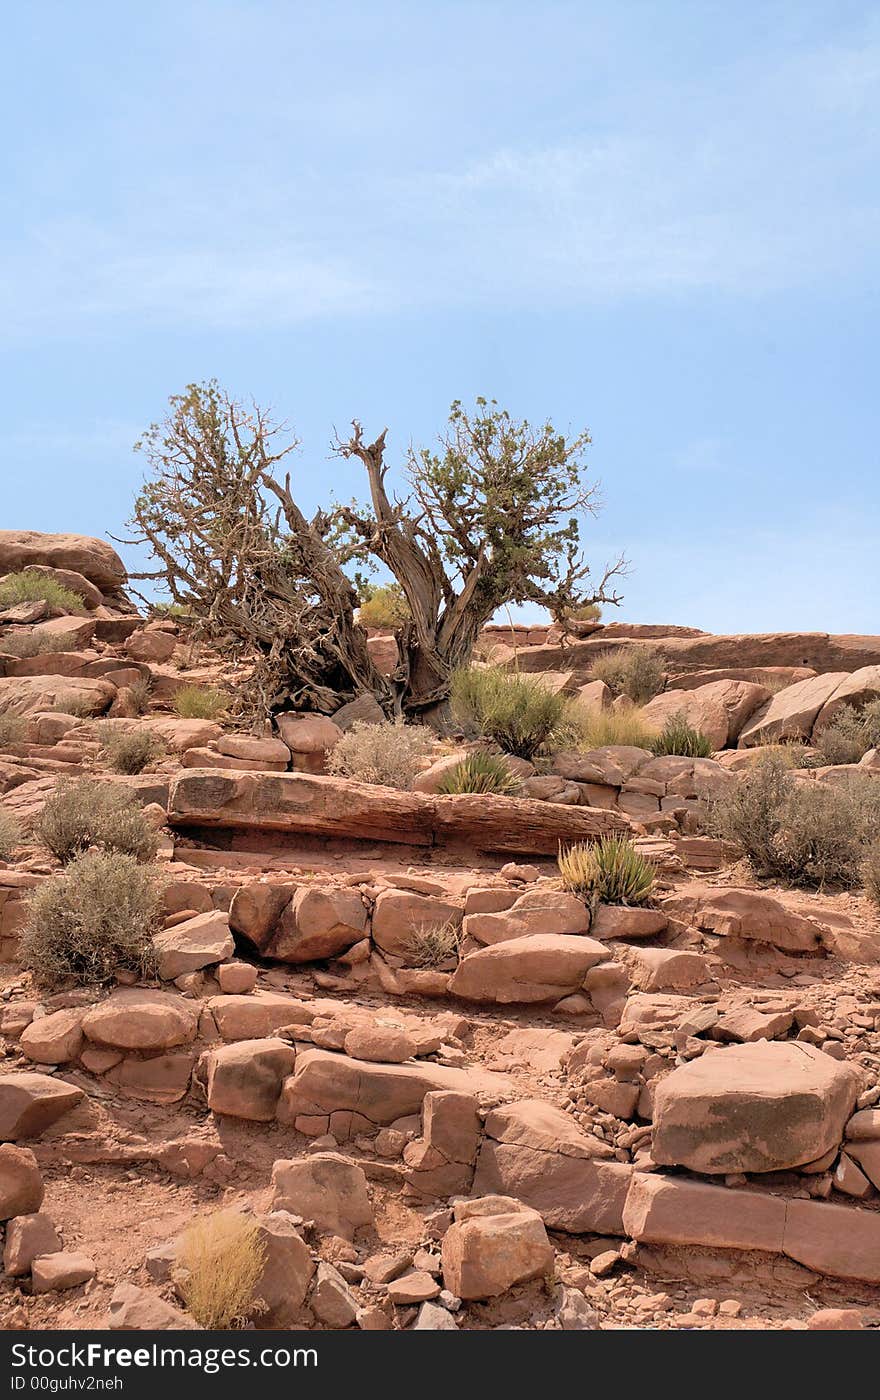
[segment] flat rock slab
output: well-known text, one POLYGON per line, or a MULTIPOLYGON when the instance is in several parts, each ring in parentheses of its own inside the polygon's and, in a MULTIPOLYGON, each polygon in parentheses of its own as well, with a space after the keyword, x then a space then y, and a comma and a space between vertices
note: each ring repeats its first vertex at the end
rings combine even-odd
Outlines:
POLYGON ((853 1066, 836 1060, 812 1046, 798 1042, 758 1041, 708 1053, 678 1068, 660 1082, 655 1094, 652 1156, 659 1164, 684 1166, 705 1173, 764 1172, 788 1169, 816 1160, 840 1143, 861 1085, 860 1076, 853 1066))
POLYGON ((507 1004, 555 1001, 580 989, 587 973, 592 967, 608 958, 608 950, 598 941, 583 935, 543 934, 496 943, 465 955, 450 981, 450 993, 470 1001, 507 1004))
POLYGON ((425 1095, 433 1090, 454 1090, 471 1094, 506 1094, 512 1089, 511 1082, 506 1075, 475 1069, 459 1069, 431 1063, 384 1064, 362 1061, 330 1051, 314 1049, 298 1052, 295 1073, 285 1081, 277 1115, 282 1122, 292 1123, 296 1117, 326 1117, 337 1111, 355 1113, 375 1124, 387 1125, 398 1118, 420 1113, 425 1095))
POLYGON ((629 831, 629 824, 620 814, 603 809, 564 807, 535 800, 473 794, 436 796, 300 773, 243 773, 194 769, 180 773, 172 784, 169 800, 169 822, 176 827, 247 828, 398 843, 426 847, 456 845, 521 854, 555 854, 560 843, 594 839, 611 831, 629 831))

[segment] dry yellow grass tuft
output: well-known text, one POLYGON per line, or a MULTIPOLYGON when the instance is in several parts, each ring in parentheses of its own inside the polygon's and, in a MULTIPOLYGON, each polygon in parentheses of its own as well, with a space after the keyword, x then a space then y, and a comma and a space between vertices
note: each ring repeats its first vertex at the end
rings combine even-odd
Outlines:
POLYGON ((200 1325, 209 1330, 225 1330, 242 1325, 260 1306, 253 1293, 265 1267, 266 1256, 255 1220, 235 1210, 225 1210, 196 1220, 182 1233, 174 1278, 178 1291, 188 1310, 200 1325))

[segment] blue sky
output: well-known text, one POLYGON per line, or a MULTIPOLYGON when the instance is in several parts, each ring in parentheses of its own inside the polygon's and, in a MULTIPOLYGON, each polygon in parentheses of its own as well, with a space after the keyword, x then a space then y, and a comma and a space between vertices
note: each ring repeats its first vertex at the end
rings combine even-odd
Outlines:
POLYGON ((388 425, 391 458, 440 429, 453 397, 495 396, 517 414, 593 431, 592 463, 606 506, 585 537, 596 566, 623 549, 633 565, 619 617, 736 630, 880 631, 877 346, 880 221, 880 7, 847 1, 580 3, 450 0, 111 4, 42 2, 5 8, 0 255, 0 527, 119 533, 143 469, 130 445, 186 382, 215 375, 230 389, 274 406, 303 440, 294 480, 303 506, 359 492, 357 467, 328 458, 331 431, 358 415, 369 432, 388 425))

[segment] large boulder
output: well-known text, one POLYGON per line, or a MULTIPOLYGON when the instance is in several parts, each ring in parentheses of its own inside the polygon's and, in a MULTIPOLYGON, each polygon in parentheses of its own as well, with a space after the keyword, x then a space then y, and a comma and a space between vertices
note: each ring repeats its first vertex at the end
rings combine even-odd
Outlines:
POLYGON ((53 569, 73 570, 95 585, 104 593, 117 591, 125 584, 127 576, 125 567, 115 550, 105 540, 73 534, 55 534, 32 531, 0 530, 0 574, 22 571, 31 565, 46 565, 53 569))
POLYGON ((290 1329, 302 1324, 301 1311, 316 1267, 310 1251, 290 1216, 282 1210, 256 1216, 258 1228, 258 1244, 263 1250, 265 1261, 261 1274, 254 1287, 254 1298, 258 1304, 253 1313, 253 1325, 260 1330, 290 1329))
POLYGON ((0 1075, 0 1141, 7 1142, 37 1136, 82 1101, 85 1096, 82 1089, 55 1077, 34 1072, 11 1072, 0 1075))
POLYGON ((691 885, 680 894, 673 895, 663 900, 663 913, 686 921, 701 930, 723 936, 767 944, 782 951, 802 953, 818 951, 822 942, 822 931, 813 921, 788 909, 774 896, 750 889, 691 885))
POLYGON ((290 1044, 279 1039, 266 1038, 237 1042, 206 1052, 199 1064, 198 1075, 204 1084, 209 1108, 217 1114, 253 1121, 273 1121, 284 1081, 293 1072, 297 1054, 290 1044))
POLYGON ((833 671, 799 682, 778 692, 755 712, 741 729, 738 746, 747 748, 792 739, 809 740, 817 716, 843 681, 848 679, 848 672, 833 671))
POLYGON ((654 1095, 653 1160, 711 1174, 773 1171, 796 1167, 818 1159, 840 1143, 862 1083, 857 1069, 801 1042, 761 1041, 710 1052, 681 1066, 659 1082, 654 1095))
POLYGON ((192 1042, 197 1032, 197 1016, 192 1004, 173 994, 141 989, 123 989, 114 993, 87 1013, 82 1024, 83 1034, 94 1044, 126 1051, 163 1051, 175 1046, 192 1042))
POLYGON ((524 1100, 493 1110, 487 1117, 483 1142, 479 1152, 473 1186, 474 1194, 499 1193, 517 1198, 537 1211, 549 1227, 572 1233, 622 1234, 622 1213, 632 1171, 630 1165, 599 1159, 603 1148, 595 1138, 583 1132, 564 1111, 541 1100, 524 1100))
POLYGON ((585 903, 570 893, 539 886, 520 895, 512 906, 507 910, 467 915, 464 925, 464 933, 481 944, 488 945, 529 936, 553 934, 572 935, 587 933, 590 927, 590 917, 585 903))
POLYGON ((35 1019, 24 1029, 19 1043, 22 1051, 29 1059, 37 1063, 57 1065, 67 1063, 77 1058, 82 1047, 83 1037, 81 1028, 83 1010, 75 1008, 66 1008, 35 1019))
POLYGON ((816 735, 831 724, 840 711, 847 707, 858 710, 870 702, 880 698, 880 665, 861 667, 842 680, 822 707, 813 724, 813 734, 816 735))
POLYGON ((335 957, 363 938, 367 927, 367 911, 359 891, 336 886, 303 885, 297 890, 279 918, 274 935, 262 946, 265 956, 292 963, 302 963, 335 957))
POLYGON ((766 687, 746 681, 721 679, 692 690, 665 691, 646 703, 642 713, 646 722, 660 729, 675 714, 683 714, 690 725, 704 734, 710 741, 714 750, 723 749, 735 743, 743 727, 756 710, 770 699, 770 692, 766 687))
POLYGON ((462 908, 450 900, 402 889, 389 889, 381 892, 376 900, 372 918, 371 930, 373 941, 383 952, 407 959, 410 953, 413 937, 421 930, 449 925, 460 926, 462 919, 462 908))
POLYGON ((589 970, 608 957, 607 949, 596 940, 580 935, 540 934, 493 944, 470 953, 462 959, 450 982, 450 993, 466 1000, 487 1003, 533 1003, 555 1001, 580 989, 589 970))
POLYGON ((510 1209, 502 1209, 492 1214, 468 1214, 457 1208, 457 1219, 444 1235, 442 1247, 443 1284, 454 1295, 465 1300, 487 1299, 501 1295, 517 1284, 549 1275, 553 1270, 554 1252, 541 1217, 537 1212, 510 1201, 510 1209))
POLYGON ((155 935, 153 941, 158 958, 158 974, 161 979, 171 981, 181 976, 227 960, 233 956, 235 949, 227 914, 216 910, 209 913, 201 913, 155 935))
POLYGON ((0 1147, 0 1220, 10 1220, 16 1217, 29 1215, 39 1210, 43 1200, 44 1187, 41 1173, 33 1152, 26 1148, 21 1148, 5 1142, 0 1147))
POLYGON ((363 1169, 338 1153, 322 1152, 303 1159, 277 1160, 272 1168, 273 1209, 288 1211, 312 1222, 323 1231, 347 1239, 352 1239, 356 1230, 373 1224, 373 1211, 363 1169))
POLYGON ((74 705, 78 713, 90 716, 102 714, 116 698, 117 686, 104 677, 71 677, 60 675, 0 676, 0 713, 12 713, 25 716, 51 711, 66 712, 66 706, 74 705))
POLYGON ((226 1041, 253 1040, 274 1035, 282 1028, 309 1023, 315 1014, 303 1002, 289 994, 259 989, 249 994, 220 995, 209 999, 207 1008, 222 1039, 226 1041))

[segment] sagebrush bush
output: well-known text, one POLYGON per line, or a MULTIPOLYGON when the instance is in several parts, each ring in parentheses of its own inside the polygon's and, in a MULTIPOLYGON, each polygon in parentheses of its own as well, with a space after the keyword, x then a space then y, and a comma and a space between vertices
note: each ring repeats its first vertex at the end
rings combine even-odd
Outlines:
POLYGON ((450 769, 440 781, 438 791, 445 795, 475 793, 513 795, 518 791, 521 785, 520 781, 512 772, 502 756, 485 751, 477 750, 450 769))
POLYGON ((119 967, 141 976, 152 976, 156 970, 153 937, 160 927, 161 898, 155 873, 129 856, 118 852, 86 851, 73 860, 64 871, 39 884, 30 897, 20 947, 22 961, 40 984, 52 987, 70 978, 85 984, 107 981, 119 967))
POLYGON ((451 678, 450 702, 454 717, 461 726, 493 740, 504 752, 530 760, 539 750, 555 747, 562 739, 566 721, 572 708, 571 702, 561 694, 552 692, 535 677, 491 667, 459 669, 451 678))
POLYGON ((820 750, 825 763, 832 765, 857 763, 872 748, 880 747, 880 700, 874 700, 859 710, 849 705, 843 706, 830 723, 813 738, 813 746, 820 750))
POLYGON ((713 751, 711 742, 703 733, 690 725, 684 713, 678 712, 668 718, 659 734, 655 736, 650 746, 653 753, 658 756, 672 755, 695 758, 700 757, 709 757, 713 751))
POLYGON ((149 710, 153 687, 151 681, 145 678, 141 678, 129 687, 130 696, 138 715, 145 715, 149 710))
POLYGON ((19 823, 11 813, 0 810, 0 861, 10 861, 21 839, 21 829, 19 823))
POLYGON ((461 926, 452 921, 439 924, 422 924, 413 929, 406 941, 406 964, 419 968, 441 969, 456 964, 458 960, 462 935, 461 926))
POLYGON ((866 894, 880 908, 880 838, 870 844, 865 857, 862 870, 862 878, 866 894))
POLYGON ((195 1220, 184 1230, 180 1238, 173 1274, 176 1288, 189 1312, 202 1327, 208 1330, 225 1330, 242 1325, 256 1312, 266 1308, 254 1294, 266 1265, 266 1250, 261 1241, 259 1226, 251 1216, 229 1209, 195 1220))
POLYGON ((0 714, 0 747, 18 744, 25 741, 27 732, 27 723, 24 717, 9 712, 0 714))
POLYGON ((172 704, 179 717, 212 720, 218 720, 228 711, 232 698, 228 692, 218 688, 193 684, 185 686, 176 692, 172 704))
POLYGON ((358 609, 358 622, 364 626, 383 628, 394 628, 400 626, 411 618, 411 612, 402 589, 398 584, 378 585, 367 585, 362 591, 362 600, 358 609))
POLYGON ((591 679, 603 681, 615 695, 626 695, 636 704, 644 704, 663 689, 665 681, 665 659, 655 648, 643 645, 634 645, 619 648, 597 656, 590 669, 591 679))
POLYGON ((28 602, 45 601, 49 607, 64 613, 85 613, 84 600, 81 595, 62 585, 49 576, 28 570, 7 575, 0 582, 0 608, 5 608, 28 602))
POLYGON ((41 632, 37 630, 20 629, 13 633, 6 633, 0 642, 0 651, 20 659, 25 659, 43 655, 69 652, 77 649, 77 643, 52 633, 41 632))
POLYGON ((358 720, 343 736, 328 754, 327 767, 331 774, 361 782, 391 787, 402 790, 410 789, 431 742, 429 731, 422 726, 399 723, 371 724, 358 720))
POLYGON ((166 753, 166 745, 161 736, 154 731, 144 728, 138 728, 126 731, 111 730, 110 734, 102 735, 104 755, 110 767, 117 773, 129 775, 138 774, 166 753))
POLYGON ((142 862, 152 861, 158 848, 158 835, 145 817, 134 793, 118 784, 85 779, 59 781, 46 802, 35 825, 35 834, 59 860, 66 863, 91 847, 127 854, 142 862))
POLYGON ((596 602, 587 602, 573 609, 569 615, 573 621, 590 622, 600 622, 602 614, 602 609, 600 604, 596 602))
POLYGON ((80 718, 90 718, 94 716, 95 710, 95 701, 90 697, 75 691, 68 691, 59 696, 54 711, 80 718))
POLYGON ((559 851, 558 864, 564 888, 578 895, 592 905, 603 903, 636 906, 645 904, 650 898, 656 876, 656 867, 636 850, 631 840, 622 836, 608 835, 593 843, 579 843, 559 851))
POLYGON ((858 884, 867 849, 880 834, 880 781, 867 775, 832 784, 796 778, 790 765, 777 755, 763 758, 712 806, 709 824, 714 833, 738 843, 758 873, 794 884, 818 887, 829 884, 851 887, 858 884))
POLYGON ((645 722, 640 707, 624 710, 598 710, 578 708, 578 746, 587 750, 612 745, 631 746, 650 750, 657 733, 656 728, 645 722))

